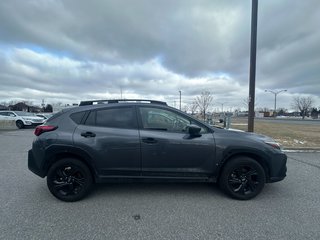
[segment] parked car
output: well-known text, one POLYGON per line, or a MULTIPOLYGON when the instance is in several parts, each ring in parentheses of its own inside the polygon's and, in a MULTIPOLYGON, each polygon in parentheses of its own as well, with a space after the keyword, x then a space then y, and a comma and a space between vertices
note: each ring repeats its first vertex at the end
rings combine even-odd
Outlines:
POLYGON ((45 120, 46 120, 53 116, 55 114, 53 113, 37 113, 36 116, 43 118, 45 120))
POLYGON ((0 111, 0 119, 5 120, 14 120, 16 124, 16 126, 20 129, 25 127, 26 126, 36 126, 40 125, 44 123, 44 119, 40 117, 37 116, 33 113, 22 111, 0 111))
POLYGON ((89 193, 93 183, 106 182, 120 180, 150 181, 154 180, 173 181, 218 182, 222 190, 233 198, 244 200, 251 199, 260 193, 265 184, 282 180, 286 175, 286 156, 282 151, 278 143, 268 137, 252 133, 231 131, 220 128, 210 126, 179 110, 169 107, 166 103, 157 101, 121 100, 102 100, 95 105, 89 105, 97 101, 86 101, 79 107, 63 110, 35 129, 36 136, 31 149, 28 153, 28 166, 30 170, 42 178, 47 177, 47 184, 50 191, 56 198, 65 201, 76 201, 81 199, 89 193))

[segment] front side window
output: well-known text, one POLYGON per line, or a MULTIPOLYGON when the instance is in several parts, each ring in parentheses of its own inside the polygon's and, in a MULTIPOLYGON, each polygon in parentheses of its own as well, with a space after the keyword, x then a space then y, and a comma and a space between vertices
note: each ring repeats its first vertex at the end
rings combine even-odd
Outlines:
POLYGON ((0 112, 1 117, 2 116, 7 116, 14 117, 17 116, 13 113, 11 112, 0 112))
POLYGON ((105 109, 93 111, 91 111, 85 123, 87 125, 115 128, 125 128, 130 129, 137 128, 136 118, 134 112, 133 108, 130 107, 126 108, 117 108, 105 109))
MULTIPOLYGON (((191 124, 196 124, 186 117, 175 112, 159 108, 141 107, 140 112, 142 123, 144 129, 161 130, 175 132, 184 132, 186 131, 186 127, 191 124)), ((206 131, 203 127, 201 132, 205 132, 206 131)))

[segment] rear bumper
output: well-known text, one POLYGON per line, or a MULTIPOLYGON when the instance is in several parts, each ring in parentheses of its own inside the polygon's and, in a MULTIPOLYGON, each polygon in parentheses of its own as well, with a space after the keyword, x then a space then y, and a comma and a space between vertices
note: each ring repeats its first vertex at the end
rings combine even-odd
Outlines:
POLYGON ((28 153, 28 169, 37 175, 43 178, 44 178, 46 174, 41 165, 40 161, 37 161, 36 158, 35 158, 32 150, 29 150, 28 153))

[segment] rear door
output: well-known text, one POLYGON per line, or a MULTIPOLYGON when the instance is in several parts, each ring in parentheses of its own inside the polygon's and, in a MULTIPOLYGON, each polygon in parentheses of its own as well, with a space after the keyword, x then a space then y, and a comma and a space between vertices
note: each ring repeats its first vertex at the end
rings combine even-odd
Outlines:
POLYGON ((158 176, 195 177, 203 177, 212 174, 214 168, 215 158, 215 144, 213 134, 210 130, 200 123, 194 121, 190 118, 175 111, 170 109, 165 109, 158 107, 147 107, 139 107, 138 113, 140 121, 140 133, 142 161, 142 174, 146 176, 158 176), (191 137, 186 131, 186 126, 192 123, 197 125, 202 128, 201 132, 201 136, 195 137, 191 137))
POLYGON ((129 176, 140 175, 141 171, 141 163, 140 144, 139 133, 137 127, 137 119, 134 107, 128 106, 123 107, 117 107, 94 110, 90 112, 85 122, 77 127, 74 134, 74 141, 75 145, 80 147, 85 150, 93 157, 94 163, 100 175, 106 175, 110 176, 117 175, 129 176))

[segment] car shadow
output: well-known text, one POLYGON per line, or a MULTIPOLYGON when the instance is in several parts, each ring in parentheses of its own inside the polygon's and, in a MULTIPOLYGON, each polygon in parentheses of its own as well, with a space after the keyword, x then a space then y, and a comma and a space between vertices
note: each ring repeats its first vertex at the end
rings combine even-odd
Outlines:
POLYGON ((129 183, 105 183, 95 184, 90 195, 92 197, 106 197, 110 195, 115 196, 119 196, 123 197, 128 196, 145 196, 145 197, 158 195, 161 196, 171 196, 173 193, 176 197, 183 196, 205 196, 213 194, 219 196, 225 195, 219 189, 217 184, 211 183, 151 183, 131 182, 129 183))

